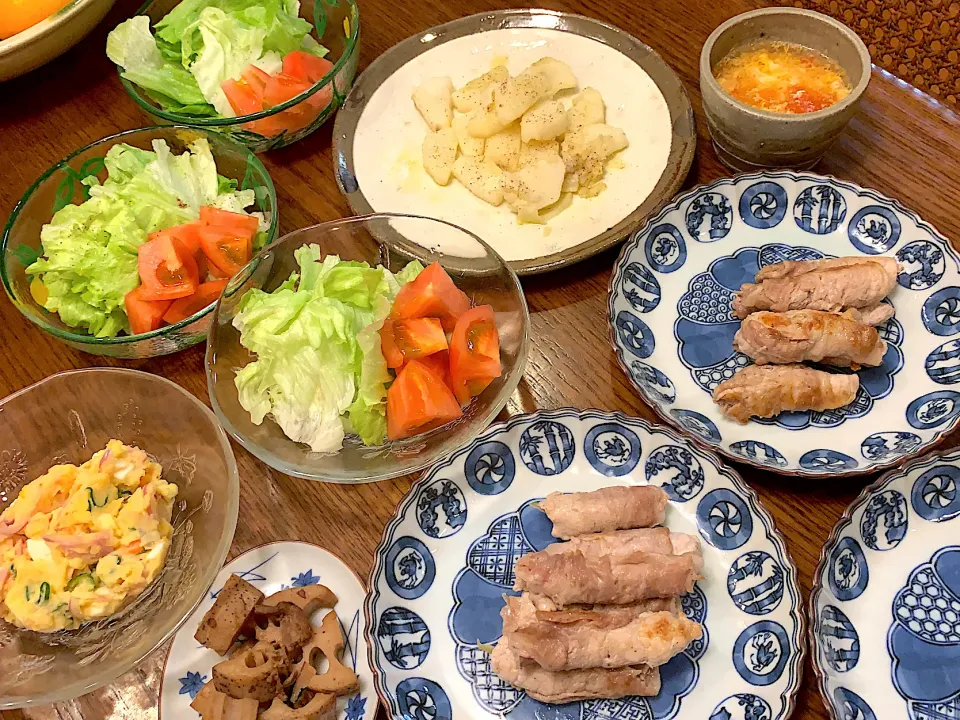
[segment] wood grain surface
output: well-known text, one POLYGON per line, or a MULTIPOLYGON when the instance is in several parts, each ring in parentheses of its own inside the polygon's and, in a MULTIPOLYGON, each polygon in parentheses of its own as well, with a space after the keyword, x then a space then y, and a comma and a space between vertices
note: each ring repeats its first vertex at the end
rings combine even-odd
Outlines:
MULTIPOLYGON (((41 70, 2 86, 0 105, 0 218, 5 218, 32 181, 49 166, 83 144, 150 121, 126 96, 103 50, 107 31, 136 10, 138 0, 120 0, 102 25, 76 48, 41 70)), ((894 77, 876 71, 861 111, 817 170, 865 185, 897 198, 950 238, 960 238, 960 118, 894 77)), ((523 281, 531 312, 532 347, 525 376, 503 415, 560 407, 616 409, 657 422, 618 367, 609 345, 605 304, 614 250, 571 268, 523 281)), ((382 529, 412 481, 408 478, 362 486, 322 485, 274 473, 234 443, 242 486, 239 523, 230 557, 267 540, 300 539, 328 547, 366 578, 382 529)), ((592 16, 626 29, 657 50, 678 73, 691 97, 697 116, 700 143, 687 188, 726 175, 711 146, 701 112, 697 67, 700 47, 712 29, 731 16, 759 5, 758 1, 611 0, 597 5, 580 0, 547 0, 545 7, 592 16)), ((805 598, 823 542, 844 508, 871 478, 815 481, 778 476, 738 466, 776 520, 797 563, 805 598)), ((282 232, 349 214, 332 175, 331 132, 329 125, 297 144, 264 157, 278 191, 282 232)), ((73 351, 29 324, 5 298, 0 299, 0 397, 64 369, 120 363, 73 351)), ((69 703, 0 713, 3 719, 154 720, 156 716, 164 647, 140 665, 110 686, 69 703)), ((361 68, 404 37, 466 14, 522 5, 514 1, 495 6, 485 0, 423 0, 417 4, 361 0, 361 68)), ((202 346, 167 358, 124 363, 128 367, 164 375, 207 402, 202 346)), ((794 717, 803 720, 828 719, 808 663, 794 717)), ((955 434, 945 444, 957 445, 955 434)))

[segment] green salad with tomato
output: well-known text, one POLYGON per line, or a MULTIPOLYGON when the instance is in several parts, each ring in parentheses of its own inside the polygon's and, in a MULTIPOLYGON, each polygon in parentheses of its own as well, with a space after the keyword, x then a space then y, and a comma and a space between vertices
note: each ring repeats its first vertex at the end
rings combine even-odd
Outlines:
MULTIPOLYGON (((140 14, 120 24, 107 36, 107 56, 120 68, 121 76, 139 88, 163 110, 195 118, 232 118, 266 111, 288 102, 314 87, 334 66, 324 57, 329 53, 311 34, 312 24, 301 17, 299 0, 184 0, 151 28, 149 17, 140 14)), ((249 129, 267 136, 298 130, 310 124, 330 103, 332 95, 329 85, 288 109, 249 124, 249 129)))
POLYGON ((240 331, 240 343, 257 356, 234 377, 240 403, 258 426, 269 415, 290 439, 307 444, 316 452, 338 452, 347 435, 358 435, 364 444, 373 446, 417 435, 457 420, 471 401, 502 373, 499 340, 494 311, 489 305, 474 306, 437 262, 425 268, 415 260, 395 274, 383 267, 343 260, 333 254, 322 258, 319 245, 304 245, 294 252, 300 270, 270 294, 253 288, 243 295, 232 323, 240 331))
POLYGON ((237 182, 219 175, 207 139, 196 139, 182 154, 174 155, 164 140, 154 140, 150 151, 120 143, 110 148, 104 159, 105 179, 102 183, 95 175, 84 178, 86 201, 61 207, 41 230, 41 255, 26 268, 33 298, 48 311, 58 314, 64 324, 103 339, 123 333, 138 334, 186 319, 216 300, 230 276, 249 261, 254 248, 265 241, 265 224, 261 214, 247 211, 255 202, 254 190, 238 190, 237 182))

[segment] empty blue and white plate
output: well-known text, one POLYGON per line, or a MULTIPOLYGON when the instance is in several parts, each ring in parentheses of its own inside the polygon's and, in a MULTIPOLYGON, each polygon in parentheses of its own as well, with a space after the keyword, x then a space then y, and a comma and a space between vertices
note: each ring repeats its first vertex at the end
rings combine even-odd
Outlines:
POLYGON ((615 412, 558 410, 520 416, 493 427, 468 446, 427 472, 401 503, 376 553, 365 610, 371 661, 380 698, 396 720, 461 720, 503 717, 513 720, 595 720, 606 717, 650 720, 776 720, 790 715, 800 680, 805 641, 796 570, 782 539, 753 491, 711 454, 698 450, 672 432, 615 412), (706 579, 681 601, 685 614, 704 625, 704 636, 662 668, 662 692, 656 697, 590 701, 550 706, 533 700, 494 675, 482 643, 495 644, 501 636, 503 595, 512 593, 517 558, 554 542, 548 518, 532 504, 554 491, 588 491, 616 484, 657 484, 669 494, 668 527, 702 537, 706 579))
POLYGON ((922 458, 888 474, 866 489, 844 514, 825 546, 815 576, 810 605, 815 668, 825 700, 836 720, 940 720, 960 718, 960 465, 960 451, 945 456, 922 458))
MULTIPOLYGON (((211 678, 212 667, 223 659, 213 651, 200 646, 193 637, 201 619, 214 603, 217 595, 230 575, 236 574, 254 585, 267 595, 289 587, 323 584, 335 593, 338 599, 336 609, 345 640, 342 662, 355 671, 360 679, 360 693, 338 699, 337 720, 374 720, 378 703, 367 658, 368 654, 363 624, 362 607, 366 591, 356 573, 330 552, 309 543, 284 541, 267 544, 247 551, 224 566, 203 602, 176 635, 165 662, 160 695, 160 717, 179 720, 200 717, 189 705, 203 685, 211 678)), ((328 610, 320 609, 312 618, 314 625, 318 626, 328 610)))
POLYGON ((960 423, 960 257, 934 229, 894 201, 849 183, 808 173, 777 172, 742 175, 690 191, 665 208, 625 245, 612 274, 608 305, 612 340, 618 359, 644 398, 661 416, 704 444, 737 460, 777 472, 808 476, 833 476, 874 471, 920 453, 960 423), (890 300, 897 315, 878 329, 889 346, 881 367, 860 370, 861 388, 854 402, 843 408, 822 412, 791 412, 741 425, 723 417, 710 396, 715 387, 751 361, 731 347, 740 322, 731 312, 732 295, 761 268, 778 262, 853 255, 887 255, 897 257, 904 267, 890 300))

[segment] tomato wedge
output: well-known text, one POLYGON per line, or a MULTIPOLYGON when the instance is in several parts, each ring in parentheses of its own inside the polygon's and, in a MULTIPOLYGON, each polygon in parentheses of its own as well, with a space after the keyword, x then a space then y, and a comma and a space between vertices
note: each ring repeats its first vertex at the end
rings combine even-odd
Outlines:
POLYGON ((458 318, 470 309, 470 302, 466 294, 459 290, 439 263, 435 262, 427 267, 412 281, 401 288, 394 302, 391 312, 391 317, 403 319, 438 317, 444 330, 451 331, 455 326, 458 318))
POLYGON ((138 249, 138 269, 142 285, 141 300, 172 300, 193 294, 199 285, 198 268, 192 252, 171 235, 161 235, 142 244, 138 249))
POLYGON ((384 353, 388 361, 388 367, 395 368, 410 360, 416 360, 447 349, 447 343, 445 333, 438 318, 419 318, 415 319, 392 320, 386 323, 381 331, 381 345, 384 345, 383 334, 392 333, 392 338, 387 341, 391 346, 389 357, 384 353))
POLYGON ((175 300, 163 315, 163 320, 170 324, 174 324, 191 316, 204 308, 217 301, 228 281, 225 279, 201 283, 193 295, 175 300))
MULTIPOLYGON (((246 236, 252 239, 256 234, 259 228, 259 221, 257 217, 250 215, 228 211, 210 206, 202 206, 199 210, 199 224, 213 226, 234 232, 239 236, 246 236)), ((199 246, 199 236, 197 241, 199 246)))
POLYGON ((388 439, 393 440, 412 436, 437 428, 462 416, 462 411, 452 392, 434 372, 421 362, 414 360, 406 364, 387 392, 387 431, 388 439))
MULTIPOLYGON (((333 68, 333 64, 327 60, 302 51, 293 51, 283 58, 283 72, 288 75, 309 82, 311 86, 321 81, 333 68)), ((305 101, 291 109, 306 112, 305 106, 312 108, 309 119, 311 123, 332 101, 332 82, 319 89, 305 101)))
POLYGON ((250 259, 252 255, 252 243, 250 238, 246 236, 238 237, 236 232, 213 226, 205 226, 198 229, 201 249, 211 264, 215 266, 228 277, 232 276, 242 268, 250 259))
POLYGON ((269 79, 271 75, 252 64, 242 71, 241 76, 242 81, 246 83, 260 99, 262 104, 263 93, 266 83, 269 79))
POLYGON ((199 279, 201 284, 211 280, 228 279, 228 275, 224 273, 207 259, 206 255, 201 251, 195 255, 199 273, 199 279))
POLYGON ((239 116, 248 115, 263 111, 263 88, 247 82, 242 76, 240 80, 228 79, 221 84, 221 88, 234 112, 239 116))
POLYGON ((474 397, 480 394, 493 380, 501 375, 502 370, 500 358, 499 338, 492 306, 483 305, 466 311, 457 322, 450 341, 450 373, 453 392, 460 403, 465 405, 474 397))
POLYGON ((388 368, 398 368, 403 364, 404 360, 402 352, 398 349, 394 340, 394 322, 391 318, 386 318, 379 332, 381 340, 381 350, 387 363, 388 368))
POLYGON ((162 324, 162 318, 172 304, 169 300, 150 301, 142 299, 142 285, 125 295, 125 308, 132 334, 136 335, 158 329, 162 324))
MULTIPOLYGON (((304 80, 282 72, 271 77, 270 81, 264 89, 264 104, 269 107, 276 106, 288 101, 311 88, 314 84, 304 80)), ((323 93, 322 89, 309 98, 283 111, 276 116, 276 122, 289 132, 295 132, 306 127, 316 119, 320 111, 329 101, 328 99, 320 109, 316 105, 316 95, 323 93)))
POLYGON ((169 237, 180 242, 190 253, 195 254, 199 251, 199 236, 197 232, 198 227, 195 222, 173 226, 164 230, 154 232, 148 236, 148 240, 154 240, 160 237, 169 237))
MULTIPOLYGON (((220 86, 237 116, 243 116, 264 111, 263 93, 266 83, 270 76, 255 66, 250 65, 241 74, 241 79, 227 79, 220 86)), ((269 117, 250 122, 244 126, 249 130, 268 137, 278 134, 283 129, 274 117, 269 117)))
POLYGON ((282 59, 282 69, 283 73, 310 83, 312 85, 318 82, 333 68, 333 64, 327 60, 304 51, 297 50, 289 53, 282 59))
POLYGON ((417 360, 433 372, 452 390, 452 384, 450 375, 449 356, 448 350, 443 350, 417 360))
POLYGON ((271 76, 264 87, 263 102, 265 107, 274 107, 290 100, 311 88, 314 83, 282 72, 271 76))

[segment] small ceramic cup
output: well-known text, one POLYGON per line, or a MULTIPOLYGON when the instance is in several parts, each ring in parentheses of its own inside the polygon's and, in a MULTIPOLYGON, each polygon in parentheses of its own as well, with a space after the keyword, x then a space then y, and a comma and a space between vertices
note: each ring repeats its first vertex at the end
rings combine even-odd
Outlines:
POLYGON ((871 72, 871 60, 866 46, 851 29, 830 17, 813 11, 791 8, 770 8, 748 12, 734 17, 717 27, 704 44, 700 58, 700 83, 704 109, 714 146, 722 162, 736 171, 747 171, 773 167, 808 169, 814 166, 850 120, 869 83, 871 72), (713 69, 723 58, 757 42, 792 42, 817 51, 837 62, 844 71, 852 87, 850 94, 838 103, 819 111, 802 114, 777 113, 754 108, 735 99, 723 90, 714 76, 713 69))

